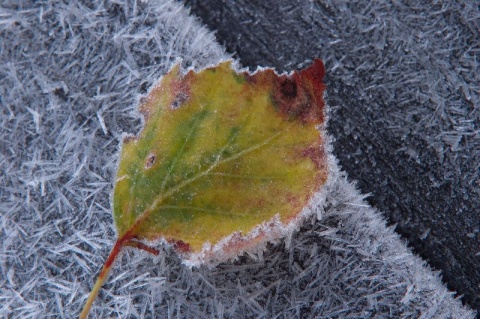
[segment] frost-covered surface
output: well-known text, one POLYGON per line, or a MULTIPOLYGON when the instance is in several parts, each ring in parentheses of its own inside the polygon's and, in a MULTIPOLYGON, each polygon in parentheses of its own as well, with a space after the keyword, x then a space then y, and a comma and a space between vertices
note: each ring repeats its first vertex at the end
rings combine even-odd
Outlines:
MULTIPOLYGON (((134 111, 138 99, 178 58, 182 58, 185 66, 203 67, 228 57, 223 50, 205 30, 177 3, 168 1, 156 2, 112 1, 105 4, 66 4, 52 1, 26 2, 11 1, 11 5, 3 1, 0 11, 0 170, 0 317, 25 318, 59 317, 68 318, 77 316, 98 272, 115 240, 109 200, 122 131, 136 134, 141 123, 134 111)), ((332 176, 325 202, 318 207, 323 211, 323 221, 308 223, 293 236, 287 249, 282 243, 270 246, 259 260, 245 256, 234 262, 222 264, 213 269, 202 268, 190 270, 168 248, 158 258, 127 249, 115 266, 91 313, 92 318, 118 317, 131 318, 290 317, 337 316, 341 317, 470 318, 475 315, 463 306, 442 285, 437 275, 406 249, 404 244, 384 223, 377 212, 362 201, 362 197, 342 174, 332 176)))
POLYGON ((264 1, 246 0, 226 1, 221 4, 216 0, 185 0, 208 27, 215 31, 218 41, 236 53, 243 65, 255 69, 258 64, 273 66, 280 70, 290 70, 308 64, 312 57, 322 57, 327 69, 328 102, 332 109, 329 130, 334 138, 334 152, 342 168, 364 193, 371 193, 367 200, 381 211, 415 250, 442 273, 443 280, 453 289, 464 295, 463 301, 480 310, 480 93, 479 89, 480 77, 480 8, 478 0, 411 0, 391 1, 325 0, 276 0, 275 5, 264 1))

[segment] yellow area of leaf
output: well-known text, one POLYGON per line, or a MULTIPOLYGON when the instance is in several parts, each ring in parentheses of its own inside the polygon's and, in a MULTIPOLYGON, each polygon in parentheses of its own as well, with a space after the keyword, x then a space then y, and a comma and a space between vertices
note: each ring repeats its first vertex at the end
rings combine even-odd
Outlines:
POLYGON ((145 125, 138 137, 125 140, 122 148, 113 200, 115 221, 120 238, 127 234, 134 238, 151 240, 162 237, 181 244, 191 252, 199 252, 206 241, 213 245, 234 232, 246 234, 256 226, 278 214, 282 222, 287 223, 298 214, 327 178, 323 140, 317 126, 323 123, 323 64, 317 60, 309 69, 290 75, 277 76, 271 69, 252 74, 234 72, 229 61, 195 74, 192 70, 183 77, 178 66, 172 69, 151 93, 140 109, 145 117, 145 125))

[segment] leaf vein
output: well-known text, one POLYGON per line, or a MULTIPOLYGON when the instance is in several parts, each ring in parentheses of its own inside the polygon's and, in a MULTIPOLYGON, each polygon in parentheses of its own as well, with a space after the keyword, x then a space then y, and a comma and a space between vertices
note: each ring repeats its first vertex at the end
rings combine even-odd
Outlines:
POLYGON ((278 176, 258 176, 240 175, 236 174, 218 173, 214 172, 207 175, 212 176, 218 176, 235 178, 246 179, 252 179, 267 180, 280 179, 284 179, 284 177, 278 176))
POLYGON ((230 140, 220 151, 217 155, 217 159, 207 169, 188 179, 180 183, 175 187, 164 193, 159 195, 152 204, 143 214, 139 216, 139 220, 146 218, 145 214, 151 214, 164 199, 174 194, 180 190, 184 187, 190 184, 203 176, 207 175, 219 165, 225 163, 229 162, 254 151, 268 144, 272 141, 280 136, 284 131, 279 131, 263 141, 252 146, 244 150, 223 159, 220 159, 222 153, 229 145, 231 142, 230 140))
POLYGON ((185 140, 180 149, 176 155, 168 169, 166 175, 163 180, 161 185, 160 194, 164 193, 165 187, 179 159, 184 153, 185 147, 191 139, 195 130, 197 129, 203 117, 199 116, 194 122, 185 140))
POLYGON ((201 211, 222 215, 241 216, 247 216, 247 214, 238 213, 222 211, 197 207, 191 206, 186 206, 166 205, 162 205, 161 208, 168 208, 173 209, 186 210, 201 211))

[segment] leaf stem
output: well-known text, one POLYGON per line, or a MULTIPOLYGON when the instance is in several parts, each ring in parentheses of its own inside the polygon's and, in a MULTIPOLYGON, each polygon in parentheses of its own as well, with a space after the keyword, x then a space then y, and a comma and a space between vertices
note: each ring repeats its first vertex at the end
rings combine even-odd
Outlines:
POLYGON ((79 319, 86 319, 89 313, 91 307, 98 294, 100 289, 107 278, 110 271, 113 265, 113 264, 125 242, 123 238, 118 240, 117 240, 100 273, 91 291, 89 296, 79 317, 79 319))
POLYGON ((123 245, 132 247, 143 250, 153 255, 157 256, 160 254, 159 250, 156 249, 152 247, 146 245, 140 242, 136 241, 128 241, 123 245))

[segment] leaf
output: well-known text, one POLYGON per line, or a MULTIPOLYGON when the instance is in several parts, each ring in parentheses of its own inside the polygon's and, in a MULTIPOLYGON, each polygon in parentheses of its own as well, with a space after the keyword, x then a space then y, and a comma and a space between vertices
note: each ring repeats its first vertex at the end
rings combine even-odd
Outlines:
POLYGON ((278 75, 269 68, 252 74, 233 71, 230 60, 197 73, 190 71, 183 77, 178 66, 174 67, 149 94, 139 109, 145 119, 144 128, 137 137, 126 137, 123 143, 113 197, 113 213, 118 234, 118 239, 87 302, 89 308, 121 248, 125 246, 132 246, 155 253, 159 252, 139 241, 162 239, 172 242, 184 258, 208 258, 215 252, 221 251, 236 254, 262 240, 273 224, 288 225, 297 218, 314 194, 327 180, 327 166, 322 131, 318 129, 325 122, 323 94, 325 87, 323 83, 324 67, 320 60, 316 60, 308 69, 288 75, 278 75))

